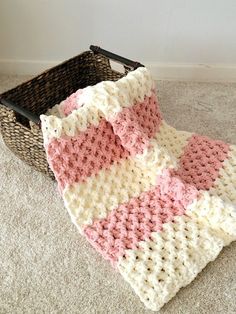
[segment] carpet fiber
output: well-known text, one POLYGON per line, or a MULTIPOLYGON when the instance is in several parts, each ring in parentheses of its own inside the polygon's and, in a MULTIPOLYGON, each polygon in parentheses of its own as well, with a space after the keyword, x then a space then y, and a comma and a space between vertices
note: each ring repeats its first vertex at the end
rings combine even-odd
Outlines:
MULTIPOLYGON (((71 223, 70 218, 63 205, 59 195, 55 193, 56 184, 41 174, 34 171, 19 160, 0 142, 0 202, 1 206, 0 217, 0 313, 153 313, 145 309, 126 283, 120 277, 94 250, 79 234, 75 226, 71 223)), ((162 111, 167 122, 177 128, 206 135, 236 144, 236 84, 220 84, 169 82, 158 82, 158 93, 162 111)), ((236 266, 235 262, 236 242, 224 249, 218 258, 207 266, 199 276, 188 286, 180 291, 174 299, 164 306, 160 313, 192 313, 236 313, 236 266)), ((12 87, 27 78, 1 76, 0 81, 0 92, 12 87)))

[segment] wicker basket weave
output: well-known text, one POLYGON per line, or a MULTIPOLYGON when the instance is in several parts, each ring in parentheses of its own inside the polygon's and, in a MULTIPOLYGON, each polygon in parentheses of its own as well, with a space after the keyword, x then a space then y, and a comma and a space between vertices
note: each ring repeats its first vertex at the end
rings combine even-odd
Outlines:
POLYGON ((87 51, 51 69, 44 72, 31 80, 20 85, 0 95, 0 128, 3 140, 12 152, 29 165, 53 178, 53 174, 48 165, 43 145, 43 140, 40 123, 30 123, 30 121, 39 122, 39 115, 46 112, 51 107, 65 99, 74 92, 79 89, 106 80, 116 81, 123 76, 129 71, 137 67, 142 65, 116 55, 94 46, 90 46, 91 51, 87 51), (110 65, 110 58, 125 64, 125 73, 120 73, 112 69, 110 65), (5 107, 9 105, 8 101, 15 106, 5 107))

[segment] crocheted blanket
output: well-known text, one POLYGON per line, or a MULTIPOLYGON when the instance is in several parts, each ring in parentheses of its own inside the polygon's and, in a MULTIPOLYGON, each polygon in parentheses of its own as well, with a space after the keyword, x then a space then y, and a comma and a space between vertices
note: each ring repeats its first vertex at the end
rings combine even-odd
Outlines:
POLYGON ((139 68, 115 82, 107 81, 79 90, 50 111, 50 115, 41 115, 44 143, 49 164, 55 175, 64 202, 73 222, 97 251, 115 267, 134 290, 146 307, 152 310, 158 310, 175 295, 180 288, 190 283, 205 266, 209 262, 215 259, 224 246, 236 239, 236 146, 203 136, 174 129, 165 122, 160 111, 152 78, 147 68, 139 68))

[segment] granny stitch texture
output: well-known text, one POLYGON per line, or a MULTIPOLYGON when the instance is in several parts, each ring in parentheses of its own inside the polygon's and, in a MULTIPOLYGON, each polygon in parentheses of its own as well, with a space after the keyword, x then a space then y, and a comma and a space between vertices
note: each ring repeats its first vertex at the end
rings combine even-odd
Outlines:
POLYGON ((158 310, 175 295, 180 288, 190 283, 207 263, 215 259, 223 247, 236 239, 236 146, 206 137, 177 130, 166 124, 160 112, 152 79, 146 68, 139 68, 116 82, 103 82, 78 91, 60 104, 51 109, 48 115, 41 116, 45 147, 49 164, 58 182, 60 191, 73 222, 96 250, 116 268, 131 286, 146 306, 152 310, 158 310))

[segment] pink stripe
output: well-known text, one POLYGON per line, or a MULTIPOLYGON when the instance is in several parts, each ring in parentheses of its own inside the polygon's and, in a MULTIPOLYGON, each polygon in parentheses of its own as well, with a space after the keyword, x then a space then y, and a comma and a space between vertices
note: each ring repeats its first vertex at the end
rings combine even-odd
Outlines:
POLYGON ((104 258, 110 260, 114 266, 119 257, 123 255, 126 249, 136 249, 139 241, 150 239, 152 232, 157 232, 162 230, 162 225, 167 222, 173 220, 175 216, 183 215, 185 211, 186 206, 194 200, 198 196, 198 192, 196 188, 182 183, 180 179, 171 176, 169 171, 165 170, 162 175, 158 176, 157 181, 157 186, 151 190, 143 193, 138 198, 133 198, 128 202, 121 205, 110 213, 107 218, 94 221, 94 224, 84 227, 84 233, 89 242, 94 246, 96 250, 102 254, 104 258))
POLYGON ((160 112, 155 93, 154 92, 150 98, 146 98, 143 103, 138 104, 131 108, 126 108, 116 115, 114 119, 110 121, 112 123, 114 132, 120 137, 122 145, 133 155, 135 154, 142 153, 145 148, 149 146, 149 139, 153 137, 158 130, 160 126, 162 117, 160 112))
POLYGON ((158 128, 161 120, 160 114, 157 108, 155 94, 153 93, 151 97, 146 97, 144 101, 126 109, 116 116, 116 119, 110 122, 102 119, 97 127, 91 125, 86 131, 72 137, 65 137, 57 139, 52 139, 46 147, 49 162, 50 166, 54 172, 59 185, 60 189, 64 189, 66 184, 72 184, 75 182, 83 182, 86 178, 97 174, 99 170, 109 168, 111 164, 129 156, 132 153, 139 152, 141 148, 148 145, 149 138, 154 135, 158 128), (143 132, 144 136, 132 137, 132 132, 140 134, 143 132), (139 146, 140 140, 145 141, 144 145, 139 146), (127 137, 125 137, 124 132, 127 132, 127 137), (122 130, 122 123, 124 127, 122 130))
POLYGON ((130 154, 124 149, 118 136, 114 134, 110 123, 103 119, 100 122, 98 127, 90 126, 88 130, 82 133, 77 136, 57 139, 53 139, 47 146, 48 161, 54 173, 59 185, 60 189, 64 188, 66 184, 72 184, 75 182, 83 182, 88 177, 99 172, 103 168, 107 168, 114 162, 126 157, 130 154))
POLYGON ((213 186, 215 181, 219 174, 219 171, 223 164, 223 163, 227 158, 229 149, 229 145, 219 140, 213 140, 205 136, 193 135, 189 140, 187 146, 185 147, 183 155, 181 156, 179 169, 175 173, 178 177, 185 182, 195 186, 198 190, 209 190, 213 186))
POLYGON ((66 99, 62 104, 62 109, 64 113, 66 116, 70 114, 71 112, 79 107, 78 102, 78 98, 82 95, 83 91, 83 89, 79 89, 79 90, 72 94, 68 97, 66 99))

